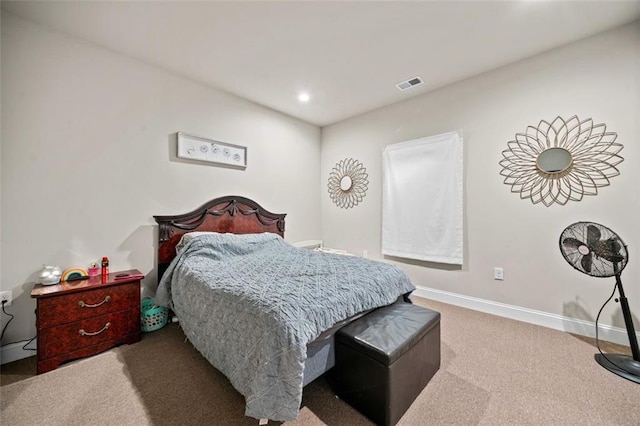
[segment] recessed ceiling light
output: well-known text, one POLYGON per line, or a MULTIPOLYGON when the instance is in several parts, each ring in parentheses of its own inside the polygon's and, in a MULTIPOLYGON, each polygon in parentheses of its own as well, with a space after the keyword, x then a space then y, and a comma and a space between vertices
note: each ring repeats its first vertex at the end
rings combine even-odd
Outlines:
POLYGON ((301 102, 308 102, 310 99, 310 95, 307 93, 300 93, 298 97, 298 100, 301 102))

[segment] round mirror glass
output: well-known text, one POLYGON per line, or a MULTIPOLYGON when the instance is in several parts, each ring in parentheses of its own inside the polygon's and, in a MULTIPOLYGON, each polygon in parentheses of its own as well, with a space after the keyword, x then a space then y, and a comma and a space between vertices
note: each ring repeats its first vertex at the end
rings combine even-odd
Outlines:
POLYGON ((545 173, 559 173, 568 169, 572 163, 572 156, 570 152, 563 148, 548 148, 538 155, 536 163, 538 168, 545 173))
POLYGON ((352 184, 352 179, 348 176, 344 176, 341 178, 340 185, 342 191, 347 191, 351 188, 352 184))

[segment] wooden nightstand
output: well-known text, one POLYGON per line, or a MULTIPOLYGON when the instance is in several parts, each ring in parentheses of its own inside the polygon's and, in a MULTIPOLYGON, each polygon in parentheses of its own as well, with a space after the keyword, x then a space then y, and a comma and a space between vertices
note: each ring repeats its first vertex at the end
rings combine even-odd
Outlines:
POLYGON ((140 322, 140 276, 116 280, 115 275, 125 273, 141 275, 140 271, 134 269, 127 271, 120 271, 112 273, 105 277, 100 275, 89 279, 66 282, 45 286, 37 283, 30 296, 37 299, 36 319, 37 337, 37 375, 57 368, 63 362, 93 355, 123 343, 130 344, 141 340, 140 322))

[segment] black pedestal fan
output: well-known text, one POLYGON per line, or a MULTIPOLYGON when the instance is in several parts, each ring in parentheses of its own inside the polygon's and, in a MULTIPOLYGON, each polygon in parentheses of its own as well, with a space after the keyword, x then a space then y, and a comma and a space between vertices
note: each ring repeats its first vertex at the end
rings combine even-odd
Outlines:
POLYGON ((595 359, 601 366, 614 373, 629 380, 640 384, 640 353, 628 301, 625 295, 620 276, 628 261, 628 254, 627 247, 621 238, 610 229, 600 224, 589 222, 577 222, 567 227, 560 236, 560 249, 565 260, 577 270, 588 275, 596 277, 610 277, 615 276, 616 283, 612 294, 599 311, 596 321, 596 337, 599 353, 595 355, 595 359), (614 295, 617 288, 621 307, 629 340, 632 356, 620 354, 604 354, 600 349, 598 341, 598 319, 604 307, 614 295))

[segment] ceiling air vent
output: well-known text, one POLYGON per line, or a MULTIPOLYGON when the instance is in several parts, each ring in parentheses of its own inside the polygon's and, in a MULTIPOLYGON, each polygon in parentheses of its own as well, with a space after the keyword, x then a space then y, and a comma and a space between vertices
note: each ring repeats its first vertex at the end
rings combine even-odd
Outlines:
POLYGON ((421 84, 423 84, 423 80, 419 77, 415 77, 408 80, 396 84, 396 86, 399 90, 404 91, 411 88, 421 84))

